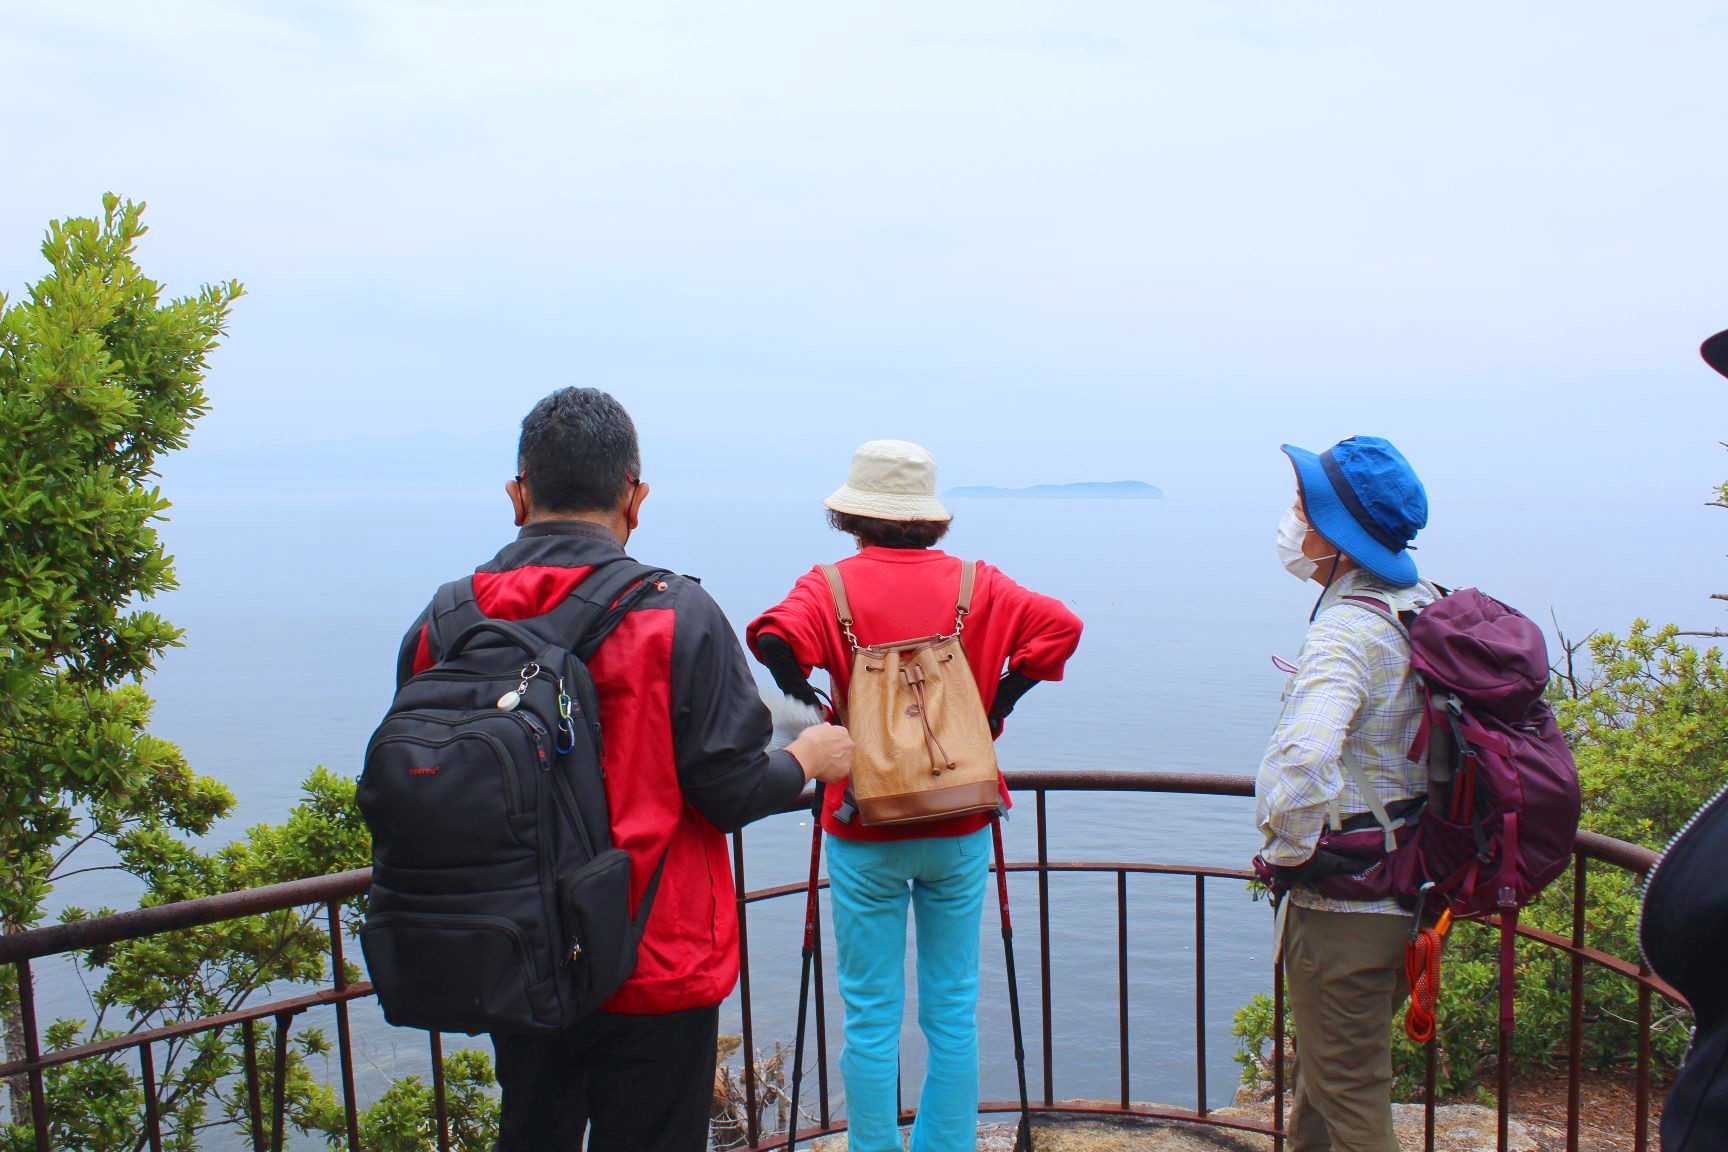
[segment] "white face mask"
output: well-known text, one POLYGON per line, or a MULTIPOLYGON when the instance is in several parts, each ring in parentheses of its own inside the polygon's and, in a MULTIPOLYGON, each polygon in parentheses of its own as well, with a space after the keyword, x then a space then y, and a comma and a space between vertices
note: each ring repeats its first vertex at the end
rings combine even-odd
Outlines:
POLYGON ((1303 549, 1310 529, 1293 507, 1286 510, 1280 521, 1277 534, 1277 550, 1282 566, 1295 577, 1304 582, 1312 579, 1318 570, 1320 561, 1307 556, 1303 549))

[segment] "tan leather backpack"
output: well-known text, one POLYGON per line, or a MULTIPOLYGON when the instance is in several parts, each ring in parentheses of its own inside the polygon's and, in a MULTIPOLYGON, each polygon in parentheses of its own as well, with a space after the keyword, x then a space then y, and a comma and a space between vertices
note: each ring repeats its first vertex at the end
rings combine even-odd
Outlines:
POLYGON ((853 652, 850 686, 839 713, 855 744, 850 793, 865 825, 914 824, 999 808, 998 769, 988 718, 960 639, 978 572, 976 562, 964 562, 953 633, 861 647, 853 632, 854 617, 839 570, 834 565, 823 565, 842 631, 853 652))

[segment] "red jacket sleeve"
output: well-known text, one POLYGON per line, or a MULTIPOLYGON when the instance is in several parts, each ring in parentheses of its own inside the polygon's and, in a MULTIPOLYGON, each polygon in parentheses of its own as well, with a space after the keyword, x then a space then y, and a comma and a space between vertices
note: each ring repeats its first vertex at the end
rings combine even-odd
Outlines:
POLYGON ((844 663, 838 644, 838 628, 832 596, 820 568, 814 568, 799 579, 782 603, 764 612, 748 625, 746 637, 752 653, 760 658, 757 639, 764 631, 776 634, 789 644, 804 673, 808 675, 812 667, 831 671, 844 663))
POLYGON ((1083 628, 1081 620, 1058 599, 1023 588, 998 569, 987 565, 980 565, 989 575, 991 629, 1001 629, 1012 637, 1007 660, 1007 668, 1035 680, 1058 681, 1063 678, 1065 663, 1077 648, 1083 628))

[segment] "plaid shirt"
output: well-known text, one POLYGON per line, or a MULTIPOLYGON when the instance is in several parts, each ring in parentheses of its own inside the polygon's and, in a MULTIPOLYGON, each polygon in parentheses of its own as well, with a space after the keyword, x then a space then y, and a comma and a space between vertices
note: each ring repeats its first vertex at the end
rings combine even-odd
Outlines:
MULTIPOLYGON (((1333 582, 1305 638, 1297 669, 1286 684, 1282 714, 1256 778, 1257 824, 1267 839, 1261 857, 1274 865, 1299 865, 1311 857, 1333 805, 1341 819, 1370 810, 1341 761, 1348 751, 1386 805, 1426 791, 1426 768, 1406 758, 1421 717, 1421 686, 1409 673, 1409 644, 1402 631, 1370 608, 1342 601, 1345 596, 1366 596, 1388 604, 1395 613, 1430 603, 1436 595, 1426 584, 1398 590, 1355 568, 1333 582)), ((1297 905, 1331 911, 1403 913, 1395 901, 1350 902, 1328 899, 1298 885, 1290 894, 1297 905)))

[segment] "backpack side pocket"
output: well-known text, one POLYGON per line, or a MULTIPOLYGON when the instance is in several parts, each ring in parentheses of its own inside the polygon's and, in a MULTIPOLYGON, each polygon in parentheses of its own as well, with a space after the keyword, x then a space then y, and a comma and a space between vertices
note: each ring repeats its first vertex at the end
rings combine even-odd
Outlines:
POLYGON ((558 878, 558 893, 563 922, 563 952, 560 962, 568 974, 568 984, 582 1013, 593 1009, 618 989, 635 969, 639 934, 630 917, 631 859, 623 849, 611 848, 601 852, 579 869, 558 878))

